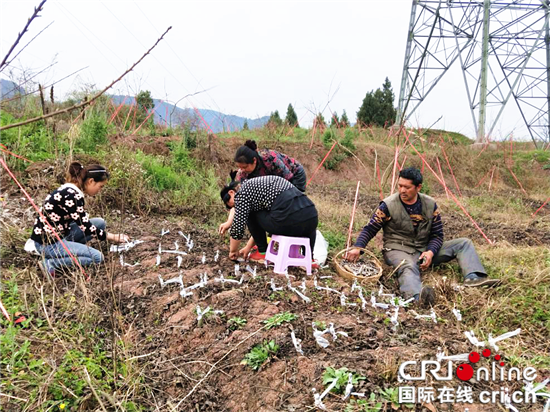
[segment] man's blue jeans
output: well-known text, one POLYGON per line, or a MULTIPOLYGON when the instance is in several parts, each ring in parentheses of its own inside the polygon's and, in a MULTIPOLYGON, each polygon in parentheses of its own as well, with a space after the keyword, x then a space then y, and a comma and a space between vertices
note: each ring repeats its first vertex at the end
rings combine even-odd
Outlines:
MULTIPOLYGON (((45 268, 49 271, 59 270, 65 268, 73 267, 75 263, 68 253, 65 247, 71 252, 72 255, 78 259, 79 263, 83 266, 88 266, 94 264, 100 264, 103 260, 103 254, 99 251, 85 244, 92 239, 92 236, 86 236, 74 221, 70 227, 70 233, 63 240, 64 247, 59 241, 49 245, 43 245, 35 242, 37 251, 42 255, 45 268)), ((89 220, 98 230, 102 229, 105 230, 106 224, 104 220, 100 218, 93 218, 89 220)))

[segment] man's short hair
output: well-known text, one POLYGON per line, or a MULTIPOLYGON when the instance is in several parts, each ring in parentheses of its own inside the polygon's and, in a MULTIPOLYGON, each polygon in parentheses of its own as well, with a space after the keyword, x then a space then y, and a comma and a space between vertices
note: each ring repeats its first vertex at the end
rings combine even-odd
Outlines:
POLYGON ((399 176, 401 178, 407 179, 412 181, 415 186, 422 184, 423 180, 422 174, 421 174, 420 170, 414 167, 410 167, 400 171, 399 176))

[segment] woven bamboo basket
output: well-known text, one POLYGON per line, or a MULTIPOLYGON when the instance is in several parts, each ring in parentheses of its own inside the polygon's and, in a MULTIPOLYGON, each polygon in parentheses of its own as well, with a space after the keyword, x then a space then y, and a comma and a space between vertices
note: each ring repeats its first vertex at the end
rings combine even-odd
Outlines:
POLYGON ((348 248, 350 249, 345 249, 336 254, 333 259, 336 269, 337 273, 346 279, 352 281, 356 280, 362 283, 369 283, 376 282, 382 276, 383 270, 380 262, 373 253, 368 250, 363 248, 359 248, 363 253, 363 262, 365 259, 365 254, 367 257, 367 262, 372 264, 378 269, 378 273, 374 275, 370 276, 355 275, 344 267, 344 263, 343 265, 342 262, 344 256, 347 251, 354 248, 348 248))

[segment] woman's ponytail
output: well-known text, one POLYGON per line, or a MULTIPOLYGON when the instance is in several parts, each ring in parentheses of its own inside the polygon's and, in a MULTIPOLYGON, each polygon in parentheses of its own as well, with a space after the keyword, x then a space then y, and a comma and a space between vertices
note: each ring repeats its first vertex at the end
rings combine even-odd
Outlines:
POLYGON ((244 145, 251 149, 255 151, 257 151, 257 145, 255 141, 253 140, 247 140, 244 145))
POLYGON ((234 161, 237 163, 252 164, 255 158, 259 160, 261 159, 257 151, 257 143, 253 140, 247 140, 243 146, 239 147, 235 155, 234 161))
POLYGON ((90 178, 97 182, 105 181, 109 178, 109 174, 105 167, 96 164, 85 167, 79 162, 72 162, 69 166, 66 178, 67 182, 75 184, 78 187, 83 190, 86 180, 90 178))
POLYGON ((84 173, 84 169, 83 165, 78 162, 72 162, 69 166, 66 178, 67 182, 73 183, 80 188, 82 188, 82 186, 85 174, 84 173))

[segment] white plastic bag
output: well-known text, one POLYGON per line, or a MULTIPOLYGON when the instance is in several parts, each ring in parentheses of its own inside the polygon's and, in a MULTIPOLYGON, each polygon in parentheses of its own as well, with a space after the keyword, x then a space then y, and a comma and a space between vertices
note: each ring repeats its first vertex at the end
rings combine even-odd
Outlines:
POLYGON ((328 254, 328 248, 329 244, 318 229, 316 232, 316 240, 314 246, 313 255, 313 259, 321 266, 325 264, 328 254))

